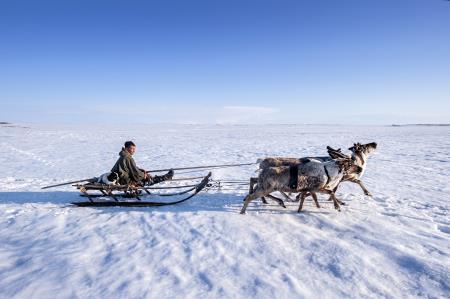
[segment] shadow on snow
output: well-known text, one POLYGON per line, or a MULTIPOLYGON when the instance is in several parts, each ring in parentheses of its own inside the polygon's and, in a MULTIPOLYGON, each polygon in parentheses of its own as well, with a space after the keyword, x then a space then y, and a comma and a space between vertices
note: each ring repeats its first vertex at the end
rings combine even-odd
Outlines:
MULTIPOLYGON (((239 212, 242 206, 245 195, 233 193, 222 193, 218 192, 212 193, 207 193, 203 192, 185 202, 178 204, 166 206, 154 207, 88 207, 91 209, 102 210, 106 212, 124 211, 150 211, 185 212, 207 211, 228 212, 239 212)), ((82 208, 77 207, 70 204, 72 202, 88 201, 87 197, 81 197, 78 192, 58 191, 52 192, 0 192, 0 204, 48 204, 61 205, 61 208, 69 208, 86 209, 86 207, 82 208)), ((269 204, 264 204, 259 200, 255 200, 250 205, 248 209, 249 213, 255 212, 262 213, 296 213, 298 206, 298 202, 286 202, 288 208, 283 208, 274 202, 269 201, 269 204)), ((327 209, 318 209, 305 203, 303 214, 317 214, 315 213, 327 214, 331 212, 327 209)), ((183 197, 170 197, 152 196, 142 199, 146 201, 156 201, 161 202, 174 201, 183 197)), ((321 201, 321 204, 327 204, 332 202, 321 201)))

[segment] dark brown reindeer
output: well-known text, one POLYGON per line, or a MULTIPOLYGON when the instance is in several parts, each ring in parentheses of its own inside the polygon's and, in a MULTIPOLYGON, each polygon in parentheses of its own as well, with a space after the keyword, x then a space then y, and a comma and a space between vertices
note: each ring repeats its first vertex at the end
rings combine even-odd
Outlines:
POLYGON ((372 195, 366 188, 360 179, 364 173, 367 165, 367 160, 370 154, 371 154, 375 151, 377 147, 377 143, 373 142, 371 143, 363 144, 357 143, 348 149, 353 152, 351 156, 355 163, 355 164, 361 167, 362 171, 358 174, 354 173, 350 173, 345 176, 344 177, 343 181, 347 181, 355 183, 359 185, 362 189, 365 195, 372 196, 372 195))
POLYGON ((290 192, 298 192, 302 194, 302 199, 300 203, 298 211, 301 211, 304 199, 308 193, 312 195, 318 207, 320 207, 317 200, 316 193, 322 193, 329 194, 333 201, 335 209, 340 210, 339 201, 335 196, 334 189, 348 173, 358 172, 362 171, 361 167, 357 166, 351 158, 339 158, 324 162, 312 159, 304 160, 301 163, 291 167, 289 166, 269 167, 263 168, 258 177, 256 189, 248 194, 244 200, 244 206, 242 207, 241 214, 245 213, 246 209, 251 201, 260 197, 269 196, 273 191, 290 192), (292 169, 295 169, 296 177, 294 188, 292 184, 292 169))
MULTIPOLYGON (((363 191, 366 196, 373 196, 366 188, 360 179, 364 173, 367 165, 367 160, 370 154, 375 151, 377 147, 377 143, 373 142, 365 144, 356 143, 348 149, 352 152, 351 157, 354 162, 355 160, 355 164, 361 167, 362 171, 359 173, 349 173, 344 177, 342 181, 347 181, 355 183, 359 185, 363 191)), ((335 158, 350 157, 340 152, 340 150, 335 150, 329 147, 327 147, 330 157, 335 158)), ((336 191, 337 190, 338 186, 336 186, 336 191)))

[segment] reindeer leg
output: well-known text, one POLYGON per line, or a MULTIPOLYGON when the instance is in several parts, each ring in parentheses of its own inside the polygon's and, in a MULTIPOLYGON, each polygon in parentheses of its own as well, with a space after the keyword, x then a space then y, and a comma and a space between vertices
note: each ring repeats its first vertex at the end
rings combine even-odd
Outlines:
POLYGON ((240 213, 243 214, 245 214, 246 209, 251 201, 252 201, 257 198, 265 196, 269 194, 274 190, 269 190, 267 191, 259 189, 256 189, 254 193, 250 194, 247 195, 244 200, 244 204, 242 208, 240 213))
POLYGON ((246 196, 244 200, 244 204, 242 208, 240 213, 243 214, 245 214, 246 209, 251 201, 255 199, 255 197, 254 193, 251 193, 246 196))
POLYGON ((250 177, 252 178, 250 178, 249 187, 249 194, 253 193, 254 191, 254 185, 256 184, 257 180, 257 178, 250 177))
POLYGON ((356 180, 352 180, 352 182, 357 183, 362 189, 365 195, 372 197, 372 195, 367 189, 364 185, 361 180, 357 179, 356 180))
POLYGON ((345 205, 347 204, 336 197, 336 201, 341 205, 345 205))
POLYGON ((331 196, 332 196, 335 209, 339 211, 340 213, 340 208, 338 200, 333 192, 332 194, 331 192, 331 196))
POLYGON ((336 197, 334 193, 334 191, 324 189, 323 188, 320 192, 328 194, 330 194, 330 198, 333 200, 334 206, 336 210, 340 211, 340 209, 339 202, 340 202, 336 197))
POLYGON ((320 205, 319 205, 317 196, 315 192, 311 192, 311 194, 315 203, 317 208, 320 208, 320 205))
MULTIPOLYGON (((336 197, 335 196, 335 200, 341 205, 345 205, 345 202, 342 201, 336 197)), ((339 185, 335 187, 332 192, 333 192, 334 196, 336 191, 337 190, 339 185)), ((332 197, 330 194, 330 198, 332 197)))
MULTIPOLYGON (((258 178, 252 178, 254 177, 250 178, 249 189, 249 194, 253 193, 255 189, 256 188, 254 188, 257 183, 258 178)), ((261 199, 263 203, 264 204, 268 204, 268 203, 265 198, 266 197, 261 197, 261 199)), ((245 197, 244 200, 242 201, 245 201, 245 197)))
POLYGON ((296 196, 296 201, 298 201, 302 195, 304 193, 305 197, 305 198, 311 195, 311 193, 309 192, 301 192, 296 196))
MULTIPOLYGON (((337 190, 339 185, 337 186, 333 189, 333 193, 335 193, 337 190)), ((328 200, 329 201, 333 200, 332 199, 332 197, 331 194, 328 200)))
MULTIPOLYGON (((285 198, 286 200, 291 201, 293 200, 284 192, 282 191, 279 191, 285 198)), ((291 194, 290 192, 289 194, 291 194)))
POLYGON ((285 204, 284 204, 283 200, 270 194, 266 196, 274 200, 281 206, 284 208, 286 208, 285 204))
POLYGON ((300 202, 299 207, 297 212, 300 213, 302 209, 304 201, 306 197, 307 192, 306 194, 306 192, 302 192, 299 194, 301 198, 300 197, 300 202))

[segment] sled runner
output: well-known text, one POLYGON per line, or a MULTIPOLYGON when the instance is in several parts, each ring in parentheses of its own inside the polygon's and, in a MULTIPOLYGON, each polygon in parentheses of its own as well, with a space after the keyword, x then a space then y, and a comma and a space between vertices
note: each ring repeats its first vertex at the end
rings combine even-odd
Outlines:
POLYGON ((72 204, 82 207, 98 207, 119 206, 140 207, 173 205, 183 202, 195 196, 207 186, 211 176, 211 171, 205 177, 199 177, 203 179, 199 182, 200 183, 181 186, 174 186, 152 187, 144 186, 122 185, 108 185, 97 183, 90 183, 73 185, 82 193, 81 196, 89 198, 89 201, 81 202, 73 202, 72 204), (184 195, 184 194, 188 195, 185 198, 170 202, 166 202, 148 201, 143 199, 156 196, 175 196, 184 195), (168 193, 154 193, 154 190, 160 190, 163 189, 186 189, 178 192, 168 193), (99 198, 103 198, 110 199, 107 201, 94 201, 99 198), (97 193, 88 193, 96 190, 97 193))

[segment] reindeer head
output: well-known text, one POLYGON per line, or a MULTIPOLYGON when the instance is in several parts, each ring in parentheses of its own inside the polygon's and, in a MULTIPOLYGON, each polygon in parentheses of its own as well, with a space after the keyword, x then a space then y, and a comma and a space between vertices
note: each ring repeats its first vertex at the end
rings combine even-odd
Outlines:
POLYGON ((376 142, 372 142, 372 143, 365 144, 355 143, 354 146, 350 147, 349 150, 356 154, 362 154, 367 155, 373 152, 374 152, 377 147, 377 143, 376 142))

